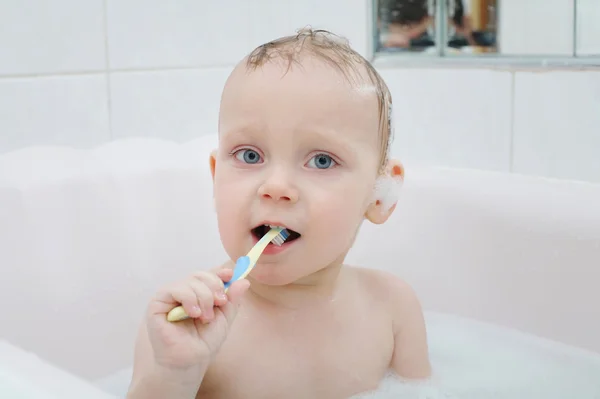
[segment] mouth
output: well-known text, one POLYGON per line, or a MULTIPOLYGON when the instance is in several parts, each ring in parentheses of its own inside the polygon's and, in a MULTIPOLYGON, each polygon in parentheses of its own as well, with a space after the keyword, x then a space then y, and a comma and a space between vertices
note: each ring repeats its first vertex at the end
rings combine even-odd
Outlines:
POLYGON ((294 241, 301 237, 301 234, 289 228, 281 226, 270 225, 266 224, 263 224, 251 229, 251 234, 259 240, 273 227, 278 227, 284 229, 289 233, 289 237, 284 242, 287 243, 294 241))

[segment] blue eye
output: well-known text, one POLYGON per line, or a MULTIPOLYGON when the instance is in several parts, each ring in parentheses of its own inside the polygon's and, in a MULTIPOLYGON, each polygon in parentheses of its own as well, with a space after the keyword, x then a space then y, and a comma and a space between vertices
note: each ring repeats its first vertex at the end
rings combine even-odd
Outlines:
POLYGON ((316 154, 308 163, 309 167, 312 167, 320 169, 328 169, 337 164, 332 158, 332 157, 326 154, 316 154))
POLYGON ((235 153, 235 157, 242 162, 249 164, 255 164, 260 162, 260 155, 256 151, 249 149, 241 149, 235 153))

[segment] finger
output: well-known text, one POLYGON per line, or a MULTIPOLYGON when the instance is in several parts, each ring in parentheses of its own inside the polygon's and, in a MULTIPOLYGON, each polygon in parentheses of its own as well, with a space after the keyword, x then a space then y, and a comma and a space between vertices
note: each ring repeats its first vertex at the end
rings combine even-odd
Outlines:
POLYGON ((151 301, 148 310, 151 315, 164 315, 180 304, 189 316, 194 318, 199 317, 202 313, 201 307, 196 294, 188 282, 183 282, 182 283, 176 284, 163 290, 159 291, 154 300, 151 301))
POLYGON ((209 287, 212 291, 216 291, 220 289, 222 290, 224 285, 222 279, 214 272, 201 271, 193 274, 192 278, 196 279, 202 282, 209 287))
POLYGON ((230 325, 236 317, 239 305, 242 298, 249 288, 250 283, 247 279, 243 279, 235 282, 231 285, 229 289, 227 294, 229 301, 224 305, 220 307, 220 308, 230 325))
POLYGON ((225 304, 227 300, 227 296, 225 294, 223 281, 216 273, 212 272, 198 272, 193 275, 193 278, 198 280, 207 286, 213 293, 213 298, 214 304, 218 306, 225 304))
MULTIPOLYGON (((215 271, 215 276, 223 282, 229 282, 233 276, 235 270, 227 268, 222 268, 215 271)), ((228 302, 228 298, 224 290, 218 292, 216 296, 217 300, 216 303, 217 306, 223 306, 228 302)))
POLYGON ((234 271, 233 269, 229 268, 224 268, 216 271, 215 273, 222 281, 227 282, 233 277, 234 271))
POLYGON ((210 288, 204 283, 197 279, 189 279, 189 285, 195 294, 201 310, 201 320, 205 322, 211 321, 214 317, 214 295, 210 288))

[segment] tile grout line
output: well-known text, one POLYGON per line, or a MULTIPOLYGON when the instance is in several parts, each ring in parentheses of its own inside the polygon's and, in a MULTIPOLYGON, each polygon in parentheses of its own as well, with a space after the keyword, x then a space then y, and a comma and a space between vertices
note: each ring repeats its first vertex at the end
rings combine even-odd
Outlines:
POLYGON ((514 173, 514 154, 515 128, 514 130, 515 122, 515 90, 516 72, 512 70, 511 75, 511 81, 510 104, 510 110, 509 115, 510 119, 509 132, 509 173, 514 173))
POLYGON ((108 125, 109 129, 109 140, 112 141, 114 137, 113 130, 112 105, 112 101, 110 69, 109 45, 108 30, 108 21, 107 4, 108 0, 103 0, 103 17, 104 27, 105 61, 105 71, 106 85, 107 105, 108 125))
POLYGON ((233 69, 234 65, 232 64, 214 64, 210 65, 203 65, 183 67, 158 67, 136 68, 113 68, 107 71, 106 67, 103 69, 84 71, 59 72, 45 73, 18 74, 0 75, 0 80, 17 79, 40 78, 65 77, 71 77, 95 75, 110 73, 110 74, 119 73, 133 73, 156 72, 166 72, 189 71, 211 70, 229 68, 233 69))
POLYGON ((573 0, 573 17, 572 21, 574 21, 572 35, 573 33, 572 48, 572 57, 577 57, 578 51, 578 37, 577 32, 578 28, 577 19, 578 12, 577 10, 578 0, 573 0))
POLYGON ((15 74, 0 75, 0 81, 5 80, 27 79, 38 78, 45 78, 66 77, 89 76, 97 75, 101 75, 105 73, 105 69, 100 69, 96 70, 83 71, 71 72, 63 72, 41 73, 15 74))

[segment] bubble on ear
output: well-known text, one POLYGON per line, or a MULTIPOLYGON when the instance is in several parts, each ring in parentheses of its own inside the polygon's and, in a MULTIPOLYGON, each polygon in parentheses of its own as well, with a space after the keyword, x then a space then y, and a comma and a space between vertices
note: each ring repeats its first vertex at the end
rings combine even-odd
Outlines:
POLYGON ((379 177, 376 181, 374 189, 373 198, 374 201, 379 201, 383 211, 388 211, 398 201, 403 181, 401 177, 393 177, 388 175, 384 175, 379 177))

